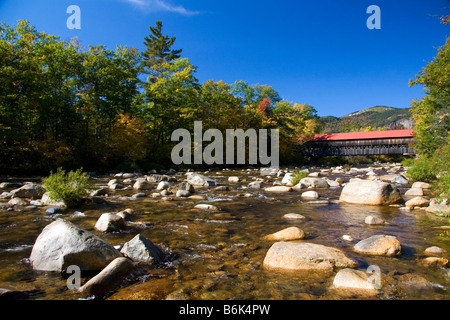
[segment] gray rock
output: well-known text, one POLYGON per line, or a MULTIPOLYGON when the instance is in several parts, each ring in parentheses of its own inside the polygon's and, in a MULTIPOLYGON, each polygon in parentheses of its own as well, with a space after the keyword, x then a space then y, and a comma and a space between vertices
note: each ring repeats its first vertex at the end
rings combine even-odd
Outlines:
POLYGON ((415 197, 415 198, 408 200, 405 204, 405 206, 409 208, 420 207, 426 207, 429 205, 430 201, 430 200, 427 199, 422 197, 415 197))
POLYGON ((199 174, 189 174, 187 177, 187 182, 192 185, 197 186, 214 186, 217 184, 216 181, 206 176, 199 174))
POLYGON ((446 215, 450 214, 450 206, 445 203, 438 201, 440 200, 435 199, 431 199, 431 200, 428 207, 426 208, 426 212, 428 212, 441 215, 446 215))
POLYGON ((159 182, 156 189, 158 190, 156 191, 166 190, 172 187, 172 184, 166 181, 162 181, 160 182, 159 182))
POLYGON ((15 189, 11 191, 12 197, 24 198, 39 199, 42 197, 45 192, 45 188, 38 184, 33 183, 29 183, 17 189, 15 189))
POLYGON ((348 289, 366 290, 373 291, 373 294, 376 294, 376 287, 374 283, 370 281, 369 276, 366 272, 358 270, 348 269, 350 268, 346 268, 339 271, 336 275, 333 281, 333 288, 348 289))
POLYGON ((89 232, 79 228, 73 224, 64 220, 58 219, 45 227, 38 237, 33 247, 30 258, 31 264, 35 270, 44 271, 65 271, 69 265, 77 265, 83 271, 94 271, 101 270, 113 260, 122 255, 116 249, 98 237, 89 232))
POLYGON ((400 255, 402 250, 401 245, 397 238, 395 236, 379 235, 376 235, 360 241, 354 247, 354 251, 360 253, 371 255, 385 255, 389 256, 400 255))
POLYGON ((217 207, 213 205, 207 204, 197 204, 194 208, 202 210, 211 211, 219 211, 217 207))
POLYGON ((306 218, 302 215, 294 213, 289 213, 284 215, 283 214, 283 218, 289 220, 302 220, 306 218))
POLYGON ((190 196, 190 192, 187 190, 178 190, 176 193, 176 197, 188 197, 190 196))
POLYGON ((40 201, 42 204, 54 207, 58 207, 63 209, 67 208, 67 204, 63 201, 61 201, 55 200, 50 192, 46 192, 42 197, 40 201))
POLYGON ((248 188, 255 189, 261 189, 261 186, 262 182, 260 181, 252 181, 254 182, 250 182, 248 185, 248 188))
POLYGON ((46 214, 51 214, 49 215, 61 213, 62 212, 61 208, 56 207, 54 208, 50 208, 45 211, 46 214))
POLYGON ((282 241, 296 240, 300 240, 305 238, 305 232, 301 229, 297 227, 289 227, 274 233, 266 236, 265 239, 269 240, 282 241))
POLYGON ((319 198, 319 194, 315 191, 307 191, 301 194, 302 199, 303 198, 308 199, 317 199, 319 198))
POLYGON ((233 183, 238 183, 240 180, 241 179, 237 176, 231 176, 228 178, 228 182, 233 183))
POLYGON ((304 270, 327 271, 332 271, 336 268, 353 268, 357 266, 357 263, 353 260, 347 257, 342 251, 338 249, 317 244, 309 243, 283 242, 276 242, 271 246, 266 255, 263 263, 264 267, 269 269, 292 270, 304 270))
POLYGON ((358 180, 353 180, 346 185, 343 189, 340 196, 340 201, 349 203, 375 205, 386 205, 398 203, 403 203, 403 199, 401 196, 399 191, 390 184, 385 182, 372 181, 368 180, 358 180))
POLYGON ((90 193, 91 197, 99 196, 103 196, 108 194, 108 190, 104 188, 100 188, 100 189, 95 190, 90 193))
POLYGON ((412 188, 410 189, 405 192, 405 196, 423 196, 424 194, 423 189, 421 188, 412 188))
POLYGON ((152 185, 148 182, 144 180, 137 179, 133 186, 133 189, 140 190, 148 190, 152 189, 152 185))
POLYGON ((120 257, 115 259, 109 264, 98 274, 87 282, 80 288, 78 290, 79 293, 83 295, 89 295, 102 296, 106 295, 118 287, 123 280, 129 273, 134 267, 133 262, 126 258, 120 257))
POLYGON ((94 228, 99 231, 102 232, 107 232, 120 231, 125 225, 125 223, 124 218, 116 214, 110 213, 103 213, 97 221, 94 228))
POLYGON ((411 187, 412 189, 415 188, 427 189, 431 189, 431 184, 424 182, 414 182, 412 186, 411 187))
POLYGON ((447 252, 446 250, 436 246, 432 246, 425 249, 424 253, 427 255, 432 255, 430 256, 437 255, 442 255, 446 253, 447 252))
POLYGON ((158 248, 148 239, 139 234, 125 244, 120 252, 132 260, 136 262, 143 262, 151 265, 163 261, 164 255, 162 251, 158 248))
POLYGON ((142 198, 147 197, 147 194, 143 193, 137 193, 132 196, 134 198, 142 198))
POLYGON ((282 184, 291 185, 292 185, 293 177, 294 179, 294 174, 292 173, 286 173, 283 178, 281 182, 282 184))
POLYGON ((275 186, 271 187, 268 187, 264 189, 264 191, 269 192, 279 193, 288 192, 292 191, 292 187, 286 186, 275 186))
POLYGON ((382 225, 387 223, 384 220, 377 217, 371 216, 367 216, 365 219, 365 224, 372 225, 382 225))
POLYGON ((13 197, 11 196, 13 195, 9 192, 2 192, 0 195, 0 199, 5 199, 13 197))
POLYGON ((8 201, 8 204, 12 206, 24 206, 29 205, 27 204, 29 203, 24 200, 20 198, 12 198, 12 199, 8 201))
POLYGON ((329 188, 328 182, 324 180, 319 178, 311 177, 308 177, 301 179, 300 182, 308 187, 315 188, 329 188))
POLYGON ((182 182, 178 184, 174 187, 178 190, 185 190, 190 192, 191 193, 195 193, 195 189, 194 186, 186 182, 182 182))

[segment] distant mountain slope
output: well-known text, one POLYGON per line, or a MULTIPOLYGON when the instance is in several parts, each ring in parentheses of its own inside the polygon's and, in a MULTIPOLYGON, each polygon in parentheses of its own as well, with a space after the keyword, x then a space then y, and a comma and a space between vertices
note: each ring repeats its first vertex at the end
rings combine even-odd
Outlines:
POLYGON ((373 128, 377 128, 381 130, 390 129, 412 129, 414 122, 411 118, 411 115, 408 108, 397 108, 382 106, 375 106, 375 107, 364 109, 344 116, 340 118, 339 117, 329 116, 321 117, 321 120, 324 124, 323 133, 330 133, 345 132, 360 131, 369 126, 373 128))

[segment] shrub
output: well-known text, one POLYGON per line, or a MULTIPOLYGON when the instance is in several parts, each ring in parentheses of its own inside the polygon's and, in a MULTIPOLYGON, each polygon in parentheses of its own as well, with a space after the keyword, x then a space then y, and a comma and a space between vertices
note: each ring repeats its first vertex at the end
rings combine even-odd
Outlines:
POLYGON ((50 193, 53 200, 60 201, 64 201, 68 207, 79 205, 84 198, 86 197, 89 189, 88 184, 89 176, 80 169, 66 173, 62 168, 58 168, 56 173, 51 172, 50 176, 43 179, 43 185, 50 193))
POLYGON ((417 181, 432 182, 436 180, 437 168, 435 167, 433 159, 426 157, 422 157, 424 158, 417 159, 407 171, 407 176, 417 181))
POLYGON ((293 174, 292 183, 293 185, 297 185, 300 181, 302 179, 308 176, 308 173, 304 171, 298 169, 296 170, 295 170, 293 174))

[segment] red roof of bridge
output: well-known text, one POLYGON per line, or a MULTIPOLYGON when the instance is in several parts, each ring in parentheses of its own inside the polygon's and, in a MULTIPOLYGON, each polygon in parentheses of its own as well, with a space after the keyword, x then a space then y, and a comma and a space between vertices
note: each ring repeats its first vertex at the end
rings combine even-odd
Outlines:
POLYGON ((349 140, 357 140, 378 139, 401 138, 406 138, 414 136, 414 132, 411 128, 407 130, 391 130, 381 131, 359 132, 343 133, 321 134, 316 135, 309 141, 326 141, 349 140))

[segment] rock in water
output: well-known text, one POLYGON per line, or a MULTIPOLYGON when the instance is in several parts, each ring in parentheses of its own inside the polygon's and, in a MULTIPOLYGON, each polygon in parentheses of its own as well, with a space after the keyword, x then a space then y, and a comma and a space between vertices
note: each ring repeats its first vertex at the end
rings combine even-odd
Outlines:
POLYGON ((390 184, 385 182, 372 181, 368 180, 353 180, 344 187, 340 196, 340 201, 349 203, 373 205, 386 205, 398 203, 402 203, 403 201, 399 191, 390 184))
POLYGON ((51 206, 56 207, 63 208, 63 209, 67 208, 67 204, 63 201, 61 201, 55 200, 50 192, 46 192, 42 197, 40 201, 42 204, 51 206))
POLYGON ((77 265, 83 271, 94 271, 101 270, 113 260, 122 255, 116 249, 98 237, 89 232, 79 228, 73 224, 64 220, 58 219, 45 227, 37 239, 33 247, 30 258, 33 269, 41 271, 57 271, 61 272, 71 265, 77 265))
POLYGON ((308 187, 315 188, 329 188, 328 182, 324 180, 319 178, 311 177, 308 177, 301 179, 300 182, 308 187))
POLYGON ((307 191, 301 194, 302 199, 303 198, 308 199, 317 199, 319 198, 319 194, 315 191, 307 191))
POLYGON ((272 187, 268 187, 264 189, 264 191, 269 192, 273 192, 277 193, 288 192, 292 191, 292 188, 287 186, 274 186, 272 187))
POLYGON ((104 232, 118 231, 122 229, 125 225, 125 222, 123 217, 119 215, 111 213, 103 213, 97 221, 95 225, 95 229, 99 231, 104 232))
POLYGON ((342 251, 338 249, 317 244, 309 243, 277 242, 275 242, 268 251, 264 260, 263 265, 269 269, 292 270, 306 270, 331 271, 335 268, 353 268, 357 266, 356 262, 346 256, 342 251))
POLYGON ((376 289, 375 284, 371 281, 369 281, 369 275, 363 271, 346 268, 339 271, 336 275, 333 282, 333 288, 351 289, 368 290, 373 291, 373 293, 376 293, 376 289))
POLYGON ((382 225, 387 223, 382 219, 377 217, 371 216, 367 216, 365 219, 365 223, 369 225, 382 225))
POLYGON ((45 192, 45 190, 41 185, 33 183, 29 183, 17 189, 11 191, 12 197, 24 198, 39 199, 42 197, 45 192))
POLYGON ((429 205, 430 201, 430 200, 427 199, 422 197, 415 197, 415 198, 408 200, 405 204, 405 206, 409 208, 420 207, 426 207, 429 205))
POLYGON ((214 186, 216 185, 216 181, 210 178, 200 174, 191 174, 187 176, 187 182, 192 185, 195 186, 214 186))
POLYGON ((287 228, 279 231, 275 233, 269 235, 265 237, 265 239, 270 240, 283 241, 296 240, 300 240, 305 238, 305 232, 301 229, 297 227, 289 227, 287 228))
POLYGON ((365 254, 374 255, 383 255, 392 256, 401 254, 401 244, 395 236, 379 235, 376 235, 360 241, 354 247, 354 251, 365 254))
POLYGON ((161 262, 163 259, 164 254, 148 239, 139 234, 125 244, 120 252, 128 257, 132 260, 136 262, 142 262, 150 264, 161 262))
POLYGON ((134 266, 133 262, 127 258, 119 257, 114 260, 109 264, 98 274, 87 282, 80 288, 79 288, 78 292, 84 295, 91 295, 102 296, 106 295, 110 292, 115 289, 134 266))

